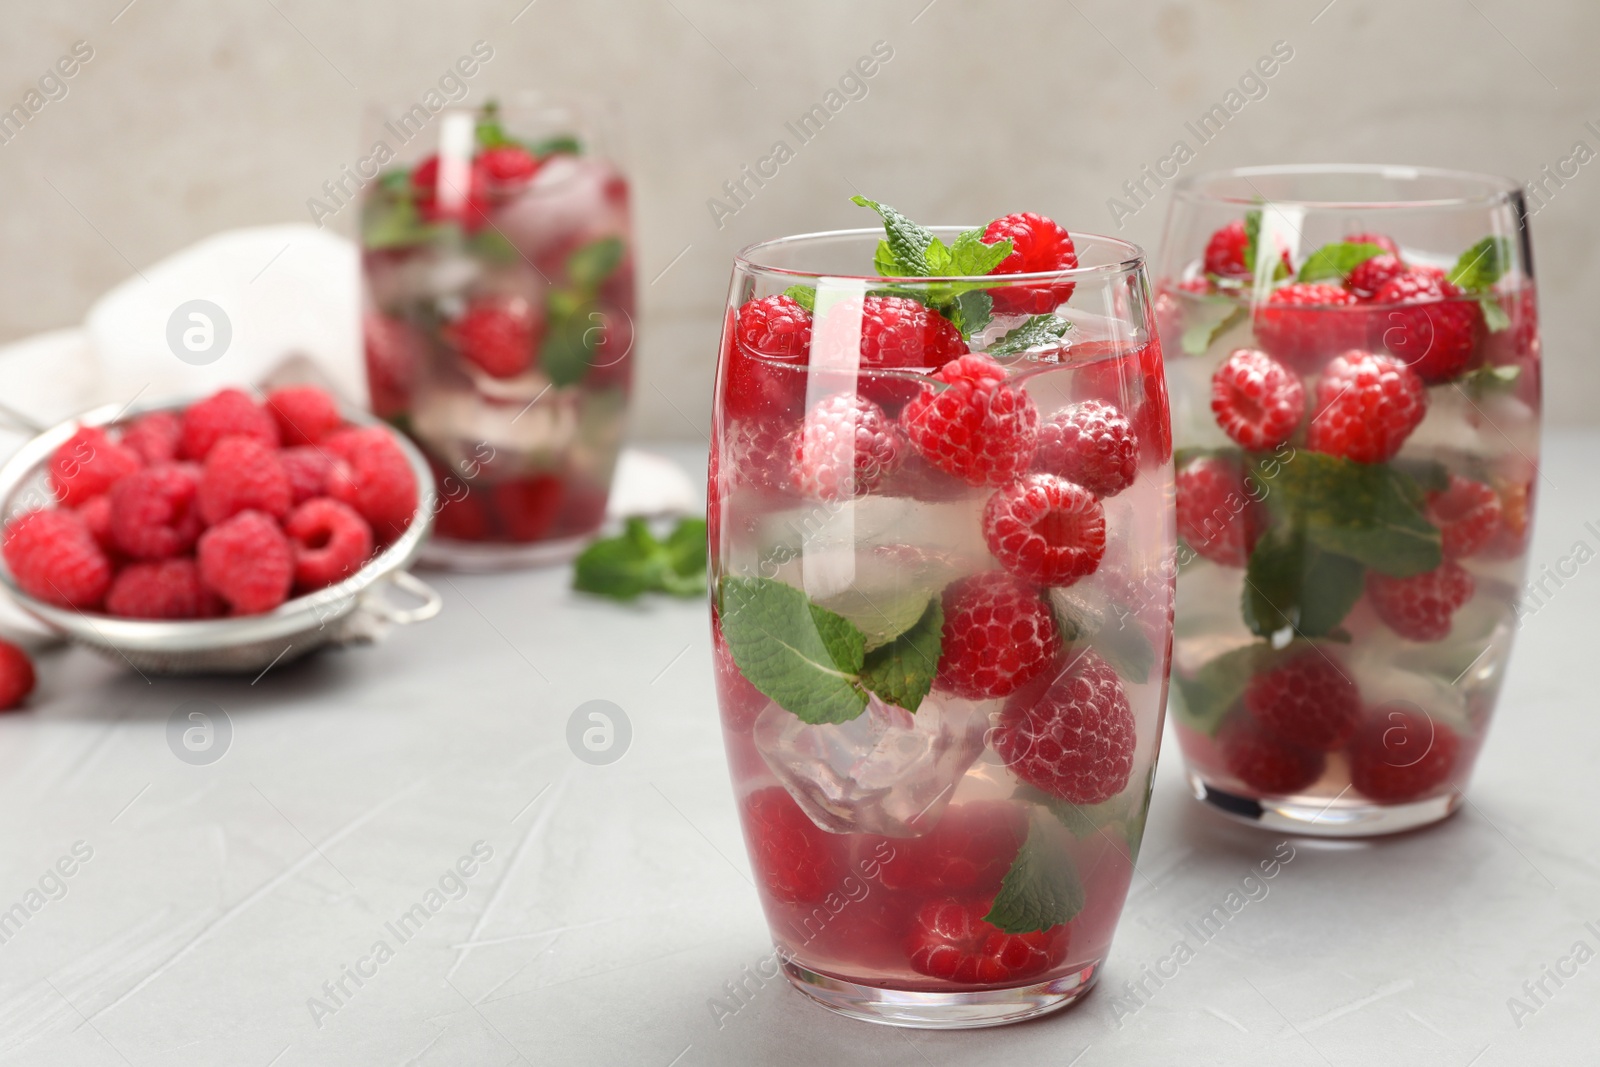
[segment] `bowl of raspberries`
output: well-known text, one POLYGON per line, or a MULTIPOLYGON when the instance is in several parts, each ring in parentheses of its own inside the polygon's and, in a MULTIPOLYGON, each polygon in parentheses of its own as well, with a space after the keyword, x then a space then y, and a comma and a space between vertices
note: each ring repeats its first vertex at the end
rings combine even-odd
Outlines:
POLYGON ((37 435, 0 468, 0 583, 20 606, 53 630, 144 672, 177 673, 259 670, 351 636, 361 616, 407 623, 436 614, 439 598, 406 572, 429 532, 437 498, 427 462, 405 438, 368 415, 345 408, 316 385, 290 385, 257 396, 232 387, 199 400, 96 409, 37 435), (423 603, 411 611, 395 607, 378 588, 392 583, 423 603))

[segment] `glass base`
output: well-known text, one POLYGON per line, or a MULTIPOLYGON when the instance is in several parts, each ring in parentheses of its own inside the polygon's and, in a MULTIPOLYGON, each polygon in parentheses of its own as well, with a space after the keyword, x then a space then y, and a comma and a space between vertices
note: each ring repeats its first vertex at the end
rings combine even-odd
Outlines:
POLYGON ((1343 838, 1368 837, 1407 831, 1441 821, 1453 813, 1464 800, 1459 789, 1446 795, 1403 804, 1379 804, 1365 800, 1270 798, 1257 798, 1234 794, 1207 783, 1193 768, 1186 771, 1194 795, 1211 809, 1238 821, 1262 828, 1308 836, 1343 838))
POLYGON ((1064 1009, 1085 995, 1097 980, 1102 960, 1074 972, 1045 982, 1008 988, 948 993, 897 990, 860 984, 814 971, 785 958, 782 969, 792 985, 818 1003, 839 1014, 862 1021, 921 1029, 969 1029, 1015 1023, 1064 1009))
POLYGON ((423 546, 419 559, 421 565, 429 568, 469 572, 484 572, 553 566, 569 562, 581 552, 594 534, 585 534, 571 537, 523 543, 462 541, 433 536, 423 546))

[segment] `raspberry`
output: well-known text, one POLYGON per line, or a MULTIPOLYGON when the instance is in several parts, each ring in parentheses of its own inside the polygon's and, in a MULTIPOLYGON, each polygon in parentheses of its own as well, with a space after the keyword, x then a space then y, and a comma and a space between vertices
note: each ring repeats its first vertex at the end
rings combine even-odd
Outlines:
POLYGON ((498 196, 512 195, 532 180, 540 165, 540 160, 520 145, 505 144, 483 151, 478 157, 476 163, 486 179, 489 193, 498 196))
POLYGON ((1351 783, 1354 789, 1372 799, 1384 802, 1404 802, 1436 790, 1448 781, 1460 752, 1460 740, 1453 730, 1411 705, 1394 703, 1377 707, 1363 724, 1349 748, 1351 783))
POLYGON ((1106 801, 1125 789, 1132 771, 1136 737, 1135 719, 1118 675, 1098 654, 1086 648, 1068 670, 1044 686, 1029 686, 1009 699, 991 739, 995 750, 1020 779, 1072 803, 1089 805, 1106 801))
POLYGON ((270 392, 266 398, 266 404, 278 427, 281 441, 285 447, 312 445, 339 429, 344 424, 336 400, 322 389, 308 385, 284 387, 270 392))
POLYGON ((293 551, 295 587, 302 591, 312 591, 335 583, 357 572, 371 553, 373 545, 371 530, 363 519, 349 507, 329 498, 318 497, 296 507, 284 523, 284 532, 290 540, 293 551))
POLYGON ((775 492, 792 492, 796 483, 794 464, 796 436, 781 423, 763 418, 733 422, 721 442, 726 468, 734 484, 751 486, 775 492))
POLYGON ((1178 533, 1197 554, 1213 562, 1228 566, 1243 567, 1265 527, 1265 517, 1258 501, 1251 497, 1240 462, 1220 456, 1198 458, 1185 466, 1176 476, 1178 533))
POLYGON ((1249 240, 1244 220, 1235 220, 1212 233, 1204 250, 1203 268, 1206 274, 1218 275, 1224 278, 1248 278, 1251 274, 1245 264, 1245 255, 1249 240))
POLYGON ((111 564, 77 513, 65 510, 45 510, 27 513, 11 521, 6 527, 3 548, 3 558, 18 586, 31 597, 53 605, 88 610, 97 608, 104 596, 112 578, 111 564))
POLYGON ((1073 392, 1074 398, 1102 400, 1121 410, 1130 421, 1143 450, 1154 462, 1165 463, 1171 456, 1171 425, 1161 346, 1158 338, 1152 336, 1148 342, 1131 350, 1126 343, 1107 341, 1076 342, 1071 347, 1072 361, 1076 366, 1073 392))
POLYGON ((519 376, 531 367, 534 353, 545 326, 542 314, 527 300, 520 297, 496 295, 476 298, 468 306, 465 312, 440 332, 469 361, 491 377, 504 379, 519 376))
POLYGON ((769 418, 794 412, 804 401, 806 376, 803 372, 809 358, 812 330, 812 314, 788 296, 777 295, 750 301, 739 308, 732 328, 733 348, 727 355, 722 395, 729 414, 735 418, 769 418))
POLYGON ((554 474, 538 474, 496 484, 490 492, 490 505, 505 535, 512 541, 525 542, 538 540, 550 534, 560 514, 567 495, 566 483, 554 474))
POLYGON ((1406 267, 1400 259, 1390 254, 1383 254, 1371 258, 1357 265, 1351 272, 1346 281, 1346 285, 1359 299, 1370 301, 1384 285, 1394 278, 1406 272, 1406 267))
POLYGON ((187 553, 201 532, 202 522, 196 498, 200 477, 199 469, 193 464, 156 464, 122 480, 110 493, 110 530, 118 550, 135 559, 163 559, 187 553))
POLYGON ((410 395, 417 368, 424 358, 427 343, 409 323, 373 313, 363 316, 364 359, 372 410, 380 418, 394 418, 407 412, 411 406, 410 395))
POLYGON ((438 155, 430 155, 411 172, 411 186, 418 211, 426 221, 455 220, 465 222, 469 230, 478 229, 486 218, 488 174, 485 167, 475 160, 467 167, 467 174, 456 180, 466 188, 447 188, 441 197, 438 189, 441 165, 438 155))
POLYGON ((1327 760, 1322 752, 1290 744, 1263 730, 1249 714, 1235 714, 1223 723, 1216 737, 1227 771, 1251 789, 1270 795, 1285 795, 1299 792, 1314 783, 1322 774, 1327 760))
POLYGON ((871 493, 899 467, 907 450, 897 427, 875 402, 849 394, 838 394, 821 400, 807 415, 803 428, 792 444, 793 464, 798 488, 803 494, 831 502, 871 493))
POLYGON ((1242 697, 1245 710, 1254 717, 1258 725, 1282 741, 1303 748, 1328 751, 1341 747, 1354 731, 1361 713, 1360 693, 1355 684, 1326 651, 1308 647, 1251 679, 1242 697))
POLYGON ((182 425, 179 415, 170 411, 155 411, 140 417, 122 433, 121 445, 136 453, 146 466, 175 461, 178 457, 182 425))
POLYGON ((943 593, 944 624, 937 683, 943 688, 968 699, 984 699, 1005 696, 1047 671, 1059 653, 1060 639, 1054 617, 1037 589, 1001 571, 978 573, 952 583, 943 593))
MULTIPOLYGON (((889 409, 896 410, 918 393, 920 387, 916 381, 889 375, 872 375, 864 372, 895 369, 925 371, 940 367, 969 351, 961 331, 940 313, 914 300, 898 297, 867 296, 864 301, 860 324, 859 348, 862 377, 858 388, 863 395, 889 409)), ((853 316, 837 315, 837 307, 827 322, 854 328, 853 316)))
POLYGON ((1499 496, 1485 483, 1451 474, 1446 490, 1429 493, 1425 510, 1429 521, 1440 528, 1443 554, 1447 559, 1459 559, 1471 556, 1484 549, 1499 531, 1502 520, 1502 508, 1499 496))
POLYGON ((943 895, 994 895, 1027 835, 1027 815, 1015 802, 982 799, 948 807, 928 834, 918 838, 890 840, 895 856, 882 864, 879 878, 885 889, 943 895))
POLYGON ((31 660, 20 647, 0 639, 0 711, 8 711, 17 708, 33 689, 36 682, 35 673, 31 660))
POLYGON ((373 426, 339 431, 325 441, 322 446, 333 456, 344 461, 345 467, 337 467, 329 474, 328 495, 350 506, 368 522, 377 543, 384 544, 399 536, 409 526, 418 504, 418 488, 415 475, 405 454, 386 428, 373 426))
POLYGON ((1299 377, 1262 351, 1241 348, 1234 351, 1212 376, 1211 408, 1219 425, 1228 436, 1247 450, 1271 450, 1287 441, 1298 426, 1305 409, 1305 389, 1299 377))
POLYGON ((297 446, 282 450, 277 456, 289 483, 292 504, 299 504, 314 497, 324 495, 333 464, 329 456, 320 449, 312 446, 297 446))
POLYGON ((197 559, 202 582, 229 604, 234 614, 243 615, 271 611, 287 599, 294 573, 293 555, 289 542, 272 517, 257 511, 243 511, 208 529, 197 542, 197 559))
POLYGON ((226 435, 241 435, 256 438, 269 448, 276 448, 280 444, 277 423, 270 414, 245 393, 237 389, 225 389, 192 405, 183 413, 179 450, 181 458, 198 462, 203 461, 217 442, 226 435))
POLYGON ((111 508, 110 493, 96 496, 80 505, 76 510, 98 545, 109 554, 114 554, 118 551, 111 530, 111 508))
POLYGON ((1317 412, 1310 422, 1306 443, 1312 450, 1340 456, 1362 463, 1382 463, 1392 458, 1424 417, 1428 400, 1422 381, 1409 368, 1388 357, 1353 349, 1329 362, 1316 389, 1317 412))
POLYGON ((1031 474, 992 495, 983 512, 983 534, 989 550, 1006 569, 1018 577, 1043 585, 1066 586, 1096 571, 1105 550, 1106 529, 1104 509, 1093 493, 1084 487, 1050 474, 1031 474))
POLYGON ((196 561, 187 557, 131 563, 118 572, 106 597, 106 609, 109 614, 130 618, 176 620, 211 617, 221 614, 222 605, 217 596, 203 585, 196 561))
POLYGON ((292 503, 291 485, 276 452, 250 437, 230 436, 222 439, 212 448, 203 466, 196 497, 199 512, 206 525, 214 525, 241 511, 252 509, 265 512, 280 521, 288 512, 292 503))
MULTIPOLYGON (((990 276, 1043 273, 1076 269, 1079 261, 1069 233, 1052 219, 1033 213, 1016 213, 993 220, 985 229, 981 240, 986 244, 993 244, 1009 238, 1013 244, 1012 252, 990 271, 990 276)), ((1005 286, 989 290, 996 312, 1039 314, 1048 312, 1070 299, 1075 287, 1074 282, 1059 282, 1052 285, 1023 287, 1005 286)))
POLYGON ((1272 356, 1301 373, 1313 373, 1331 356, 1364 343, 1366 334, 1365 317, 1350 310, 1356 303, 1355 296, 1339 286, 1325 283, 1293 283, 1274 290, 1266 303, 1257 307, 1255 314, 1255 330, 1258 343, 1272 356))
POLYGON ((986 355, 968 354, 950 362, 932 376, 947 388, 925 385, 903 410, 900 422, 915 449, 934 466, 973 485, 1002 485, 1028 470, 1037 441, 1039 414, 1031 398, 1021 389, 1008 383, 1006 369, 986 355))
POLYGON ((1367 232, 1363 232, 1350 235, 1344 238, 1345 243, 1354 244, 1371 244, 1382 248, 1390 256, 1398 258, 1400 253, 1397 243, 1390 237, 1383 234, 1367 232))
POLYGON ((1042 422, 1032 465, 1033 471, 1055 475, 1084 486, 1102 498, 1113 496, 1132 484, 1138 472, 1139 440, 1130 420, 1112 405, 1096 400, 1085 400, 1062 409, 1042 422))
POLYGON ((1411 577, 1396 578, 1369 571, 1366 583, 1367 599, 1380 619, 1400 636, 1419 642, 1439 641, 1450 634, 1452 615, 1474 595, 1475 583, 1471 575, 1453 562, 1447 561, 1435 570, 1411 577))
POLYGON ((449 489, 442 481, 433 530, 433 536, 457 540, 478 541, 490 539, 491 523, 483 492, 470 489, 457 480, 449 489))
POLYGON ((142 464, 136 453, 111 440, 103 429, 96 427, 82 427, 54 451, 48 462, 49 482, 58 502, 64 507, 74 507, 109 490, 118 480, 140 469, 142 464))
POLYGON ((782 903, 816 903, 835 891, 845 871, 828 833, 815 825, 782 787, 772 786, 749 794, 744 803, 744 827, 753 865, 768 894, 782 903))
POLYGON ((1369 332, 1372 347, 1382 346, 1415 371, 1426 384, 1438 384, 1455 378, 1470 364, 1484 330, 1482 311, 1474 301, 1460 298, 1460 292, 1452 285, 1416 271, 1394 277, 1375 292, 1372 302, 1375 307, 1369 332))
POLYGON ((917 912, 905 946, 911 968, 921 974, 963 984, 989 984, 1016 981, 1043 973, 1064 960, 1070 941, 1070 925, 1062 924, 1046 930, 1009 935, 984 920, 992 906, 992 900, 937 899, 925 903, 917 912))

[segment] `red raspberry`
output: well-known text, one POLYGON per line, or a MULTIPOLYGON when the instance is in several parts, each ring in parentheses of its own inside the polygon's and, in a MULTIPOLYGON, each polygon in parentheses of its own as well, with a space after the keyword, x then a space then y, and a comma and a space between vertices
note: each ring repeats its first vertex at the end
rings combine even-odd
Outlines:
POLYGON ((217 442, 225 436, 238 435, 253 437, 269 448, 277 448, 280 442, 276 421, 265 409, 245 393, 237 389, 225 389, 194 404, 183 413, 179 452, 182 458, 198 462, 203 461, 217 442))
POLYGON ((727 354, 722 395, 729 415, 735 418, 772 418, 795 412, 804 401, 806 382, 804 370, 808 361, 812 334, 812 314, 788 296, 776 295, 750 301, 740 307, 732 327, 733 345, 727 354))
POLYGON ((1132 772, 1136 735, 1134 716, 1118 674, 1096 653, 1085 648, 1068 670, 1045 685, 1031 685, 1010 697, 991 738, 993 747, 1020 779, 1074 804, 1099 804, 1123 791, 1132 772))
POLYGON ((1152 337, 1147 343, 1130 350, 1126 343, 1109 341, 1075 342, 1070 349, 1072 361, 1076 365, 1073 394, 1077 399, 1094 399, 1106 402, 1122 411, 1130 421, 1143 450, 1154 462, 1165 463, 1171 456, 1171 425, 1161 346, 1158 338, 1152 337))
MULTIPOLYGON (((1006 239, 1013 241, 1013 251, 990 272, 990 276, 1040 273, 1073 270, 1079 265, 1073 242, 1068 232, 1053 220, 1034 213, 1016 213, 993 220, 985 229, 981 240, 986 244, 994 244, 1006 239)), ((1039 314, 1048 312, 1070 299, 1076 284, 1070 281, 1041 286, 1004 286, 989 290, 996 312, 1039 314)))
POLYGON ((313 385, 284 387, 270 392, 265 399, 267 407, 277 423, 282 443, 285 447, 313 445, 342 427, 343 421, 337 402, 325 391, 313 385))
POLYGON ((796 482, 794 463, 796 436, 784 423, 759 418, 732 423, 722 441, 723 465, 734 485, 748 485, 775 492, 793 492, 796 482))
POLYGON ((1261 451, 1273 449, 1287 441, 1298 426, 1305 409, 1305 389, 1299 377, 1261 350, 1236 349, 1219 367, 1212 377, 1211 408, 1219 425, 1228 436, 1247 450, 1261 451))
POLYGON ((771 897, 783 903, 816 903, 835 891, 846 872, 830 834, 816 826, 781 786, 772 786, 749 794, 744 803, 744 828, 752 862, 762 886, 771 897))
POLYGON ((1204 250, 1203 268, 1206 274, 1229 278, 1248 278, 1251 274, 1245 264, 1246 251, 1249 241, 1244 220, 1235 220, 1212 233, 1204 250))
POLYGON ((417 369, 425 357, 427 343, 413 326, 405 322, 374 313, 363 316, 364 358, 372 410, 380 418, 390 419, 406 413, 411 405, 410 395, 417 369))
POLYGON ((1416 271, 1394 277, 1377 290, 1372 300, 1375 310, 1371 319, 1370 338, 1373 347, 1382 346, 1413 369, 1428 384, 1437 384, 1454 379, 1471 363, 1485 328, 1481 310, 1474 301, 1460 298, 1460 292, 1452 285, 1416 271))
POLYGON ((1316 412, 1309 425, 1307 444, 1312 450, 1340 456, 1362 463, 1383 463, 1394 457, 1426 414, 1427 396, 1422 381, 1410 369, 1391 358, 1353 349, 1329 362, 1316 388, 1316 412))
POLYGON ((1397 258, 1401 255, 1398 246, 1392 238, 1384 234, 1365 232, 1350 235, 1344 238, 1345 243, 1354 244, 1372 244, 1384 249, 1387 254, 1397 258))
POLYGON ((944 625, 937 683, 943 688, 968 699, 984 699, 1005 696, 1047 671, 1059 654, 1060 638, 1054 617, 1037 589, 1001 571, 975 574, 952 583, 943 593, 944 625))
POLYGON ((1304 748, 1327 751, 1341 747, 1354 731, 1361 713, 1360 692, 1338 663, 1325 650, 1307 648, 1251 678, 1243 697, 1244 707, 1262 728, 1285 742, 1304 748))
POLYGON ((371 531, 366 522, 351 508, 327 497, 318 497, 296 507, 284 523, 284 531, 290 540, 294 556, 294 576, 296 589, 310 591, 331 585, 357 572, 372 552, 373 544, 371 531))
POLYGON ((406 530, 417 508, 419 491, 415 475, 406 456, 387 428, 374 426, 339 431, 322 443, 325 450, 346 464, 331 471, 328 480, 328 495, 350 506, 368 522, 377 543, 386 545, 406 530))
POLYGON ((1220 456, 1197 458, 1182 469, 1176 476, 1178 533, 1196 553, 1214 563, 1243 568, 1266 524, 1260 503, 1251 497, 1240 462, 1220 456))
POLYGON ((1351 272, 1346 281, 1347 287, 1361 300, 1370 301, 1385 284, 1406 272, 1404 263, 1394 255, 1385 254, 1373 257, 1357 265, 1351 272))
POLYGON ((9 711, 19 707, 35 686, 36 678, 31 660, 20 647, 0 639, 0 711, 9 711))
POLYGON ((1111 404, 1095 400, 1086 400, 1066 407, 1042 422, 1031 470, 1059 476, 1087 488, 1102 498, 1113 496, 1132 484, 1138 471, 1139 440, 1129 419, 1111 404))
POLYGON ((719 618, 713 614, 713 636, 715 677, 722 717, 727 729, 735 733, 748 733, 761 713, 771 702, 739 670, 723 636, 719 618))
POLYGON ((1485 557, 1498 560, 1509 560, 1521 558, 1527 552, 1531 531, 1530 523, 1533 485, 1531 481, 1503 486, 1500 494, 1501 512, 1501 521, 1497 530, 1486 546, 1479 551, 1485 557))
POLYGON ((288 512, 292 503, 291 485, 276 452, 250 437, 230 436, 222 439, 212 448, 204 464, 195 501, 206 525, 214 525, 241 511, 252 509, 265 512, 280 521, 288 512))
POLYGON ((299 504, 314 497, 325 495, 327 483, 334 461, 319 448, 311 446, 298 446, 285 449, 277 455, 290 486, 292 504, 299 504))
POLYGON ((1443 554, 1448 559, 1460 559, 1474 555, 1486 547, 1501 527, 1502 508, 1499 496, 1485 483, 1451 474, 1447 490, 1429 493, 1426 508, 1428 520, 1440 528, 1443 554))
POLYGON ((1046 930, 1008 935, 984 920, 992 906, 992 900, 935 899, 924 904, 917 913, 905 947, 911 968, 921 974, 961 984, 991 984, 1019 981, 1045 972, 1064 959, 1070 943, 1070 924, 1062 924, 1046 930))
POLYGON ((1020 578, 1043 585, 1066 586, 1095 572, 1105 551, 1106 530, 1104 508, 1092 492, 1073 482, 1049 474, 1031 474, 992 495, 983 512, 983 534, 989 550, 1006 569, 1020 578))
POLYGON ((49 604, 92 611, 102 600, 113 576, 111 564, 80 517, 68 509, 30 512, 12 520, 6 527, 3 548, 3 558, 18 586, 31 597, 49 604))
POLYGON ((106 493, 92 498, 79 506, 76 510, 98 545, 109 554, 113 555, 118 551, 111 529, 111 507, 110 494, 106 493))
POLYGON ((466 187, 446 189, 444 195, 439 194, 440 162, 438 155, 431 155, 421 162, 411 173, 411 186, 418 211, 426 221, 433 222, 448 220, 463 222, 470 231, 480 228, 486 219, 488 175, 485 168, 476 160, 469 165, 466 176, 458 180, 466 187))
POLYGON ((215 594, 203 585, 197 563, 190 557, 134 562, 118 572, 106 597, 106 611, 112 615, 130 618, 176 620, 212 617, 221 614, 222 604, 215 594))
POLYGON ((490 505, 506 538, 516 542, 527 542, 539 540, 551 534, 567 498, 567 485, 559 476, 551 474, 537 474, 497 484, 490 491, 490 505))
POLYGON ((197 559, 202 582, 229 604, 236 616, 272 611, 287 599, 294 573, 293 555, 289 542, 277 524, 270 516, 258 511, 243 511, 208 529, 197 542, 197 559))
POLYGON ((518 376, 531 368, 534 352, 545 327, 542 313, 523 297, 495 295, 475 298, 463 314, 440 332, 465 358, 491 377, 504 379, 518 376))
POLYGON ((520 145, 506 144, 484 150, 475 161, 487 181, 488 190, 492 195, 505 196, 515 193, 530 182, 539 168, 540 160, 520 145))
POLYGON ((821 400, 807 415, 803 428, 791 445, 797 486, 803 494, 834 502, 870 493, 898 469, 907 450, 896 424, 872 401, 850 394, 838 394, 821 400))
POLYGON ((1452 615, 1473 596, 1475 589, 1473 576, 1453 562, 1446 561, 1437 569, 1413 577, 1396 578, 1369 571, 1366 583, 1367 598, 1378 617, 1400 636, 1419 642, 1439 641, 1450 634, 1452 615))
MULTIPOLYGON (((860 325, 859 350, 862 375, 858 388, 864 396, 891 410, 897 410, 918 393, 920 387, 916 381, 891 375, 866 374, 870 371, 891 370, 927 371, 940 367, 969 351, 961 331, 940 313, 914 300, 900 297, 869 296, 864 299, 860 325)), ((854 328, 854 316, 838 315, 838 308, 826 320, 838 328, 854 328)))
POLYGON ((122 480, 110 493, 110 531, 117 548, 133 559, 163 559, 187 553, 194 544, 203 526, 197 500, 200 471, 195 464, 179 463, 152 466, 122 480))
POLYGON ((1216 741, 1227 770, 1249 788, 1268 795, 1285 795, 1300 792, 1314 783, 1322 774, 1327 760, 1322 752, 1290 744, 1263 730, 1249 714, 1236 714, 1224 722, 1217 735, 1216 741))
POLYGON ((1355 790, 1374 800, 1389 803, 1405 802, 1437 790, 1448 781, 1459 756, 1461 744, 1455 732, 1411 704, 1393 703, 1377 707, 1363 724, 1349 748, 1351 783, 1355 790))
POLYGON ((1255 330, 1258 344, 1275 358, 1301 373, 1313 373, 1331 356, 1364 343, 1366 334, 1366 316, 1350 310, 1356 303, 1355 296, 1339 286, 1325 283, 1293 283, 1274 290, 1266 303, 1256 307, 1255 330))
POLYGON ((179 415, 170 411, 155 411, 142 416, 123 432, 121 440, 122 445, 135 453, 147 466, 175 461, 178 457, 182 426, 179 415))
POLYGON ((98 427, 83 427, 55 450, 48 461, 48 478, 57 500, 63 507, 75 507, 107 491, 120 479, 140 469, 142 464, 136 453, 111 440, 104 430, 98 427))
POLYGON ((981 800, 948 807, 927 835, 909 839, 887 839, 895 855, 882 864, 879 879, 884 888, 896 891, 905 890, 932 895, 991 896, 997 892, 1027 834, 1027 815, 1022 807, 1010 801, 981 800))
POLYGON ((1037 442, 1039 414, 1031 398, 1019 387, 1009 384, 1006 369, 986 355, 968 354, 950 362, 932 376, 947 388, 925 385, 902 412, 901 423, 914 448, 934 466, 973 485, 1003 485, 1028 469, 1037 442))
POLYGON ((457 480, 451 485, 441 481, 437 512, 434 520, 433 535, 438 537, 466 541, 481 541, 491 539, 491 520, 483 491, 470 488, 457 480))

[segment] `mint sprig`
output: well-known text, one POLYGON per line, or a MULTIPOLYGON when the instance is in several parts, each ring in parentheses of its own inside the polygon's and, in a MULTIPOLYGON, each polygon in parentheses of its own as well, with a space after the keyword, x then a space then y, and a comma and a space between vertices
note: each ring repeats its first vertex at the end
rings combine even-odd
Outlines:
POLYGON ((1288 627, 1303 638, 1323 637, 1335 632, 1363 592, 1364 565, 1352 558, 1324 551, 1308 541, 1302 532, 1284 524, 1267 532, 1257 543, 1248 561, 1242 597, 1243 619, 1254 634, 1266 638, 1288 627))
POLYGON ((1070 921, 1085 905, 1084 891, 1074 866, 1054 833, 1036 821, 1031 823, 1028 835, 1002 882, 1001 888, 984 920, 1007 934, 1016 934, 1047 930, 1070 921))
POLYGON ((1301 282, 1310 282, 1332 280, 1343 283, 1357 266, 1379 255, 1387 254, 1385 249, 1378 245, 1362 242, 1337 242, 1322 246, 1309 256, 1298 273, 1297 280, 1301 282))
POLYGON ((1179 344, 1186 355, 1202 357, 1219 335, 1246 320, 1247 312, 1245 308, 1231 300, 1208 300, 1198 306, 1208 309, 1184 329, 1179 344))
POLYGON ((1488 235, 1463 252, 1447 276, 1449 281, 1476 297, 1485 317, 1485 324, 1490 332, 1500 332, 1512 325, 1510 317, 1492 290, 1495 285, 1511 266, 1513 261, 1513 250, 1510 238, 1488 235))
POLYGON ((574 589, 621 600, 631 600, 649 591, 687 597, 703 595, 706 590, 707 528, 703 519, 682 519, 664 540, 657 539, 643 518, 629 518, 621 535, 594 541, 575 560, 574 589))
MULTIPOLYGON (((874 257, 874 272, 883 277, 980 277, 988 274, 1012 253, 1014 245, 1009 238, 991 244, 983 242, 983 229, 961 231, 950 245, 894 208, 856 195, 851 202, 874 210, 883 219, 886 237, 878 244, 874 257)), ((893 290, 898 295, 908 296, 940 311, 968 336, 984 330, 992 319, 992 298, 981 290, 1005 283, 1001 278, 992 283, 971 281, 945 282, 893 290)))
POLYGON ((930 690, 940 657, 942 645, 943 613, 940 599, 929 600, 926 610, 916 623, 889 642, 867 652, 861 673, 862 684, 887 702, 911 710, 918 708, 930 690))
POLYGON ((875 269, 884 276, 909 276, 926 277, 930 274, 927 257, 927 249, 936 238, 932 232, 916 223, 894 208, 858 195, 851 198, 852 202, 875 211, 883 220, 886 235, 875 258, 875 269))
POLYGON ((817 291, 814 287, 803 285, 792 285, 785 289, 783 295, 793 300, 808 312, 814 312, 817 291))
POLYGON ((996 359, 1007 357, 1032 349, 1058 347, 1062 338, 1072 326, 1071 322, 1047 313, 1031 316, 1022 323, 1008 332, 1000 339, 988 347, 987 354, 996 359))

